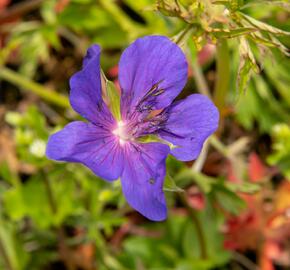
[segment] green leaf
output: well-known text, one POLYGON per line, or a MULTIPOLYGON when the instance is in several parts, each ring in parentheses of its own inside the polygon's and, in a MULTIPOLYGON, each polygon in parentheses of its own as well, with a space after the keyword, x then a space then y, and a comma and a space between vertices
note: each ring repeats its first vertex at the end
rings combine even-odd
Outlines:
POLYGON ((267 158, 268 162, 272 165, 276 165, 280 168, 287 178, 289 177, 290 179, 290 126, 285 123, 283 124, 279 124, 274 126, 272 132, 272 136, 274 141, 273 146, 273 153, 267 158))
POLYGON ((215 197, 220 205, 226 210, 233 214, 238 215, 242 209, 244 209, 246 206, 245 202, 236 194, 228 189, 221 185, 219 185, 215 187, 214 192, 215 197))
POLYGON ((210 33, 215 37, 218 38, 232 38, 240 36, 249 34, 254 32, 258 30, 255 28, 250 28, 244 27, 246 28, 227 29, 221 29, 215 28, 217 29, 212 29, 210 33))
POLYGON ((249 182, 244 182, 240 184, 227 182, 226 184, 227 188, 231 190, 233 192, 241 192, 251 194, 258 192, 261 188, 262 187, 258 184, 249 182))
POLYGON ((200 187, 203 192, 207 193, 211 191, 212 186, 216 181, 216 179, 212 177, 210 177, 198 172, 194 172, 194 171, 188 168, 186 168, 178 174, 175 178, 177 182, 179 181, 189 183, 193 181, 200 187))
MULTIPOLYGON (((14 270, 21 270, 25 269, 29 259, 29 254, 25 251, 23 246, 18 236, 17 237, 16 228, 10 222, 6 222, 1 216, 0 219, 0 242, 3 249, 3 251, 7 257, 8 263, 9 263, 9 267, 14 270)), ((0 258, 1 262, 2 258, 0 258)))
POLYGON ((284 31, 280 29, 265 23, 255 19, 241 12, 238 13, 243 17, 241 18, 243 18, 249 23, 256 28, 260 29, 259 30, 278 35, 284 35, 289 36, 290 34, 290 32, 284 31))
POLYGON ((102 89, 105 96, 105 100, 107 100, 108 106, 116 120, 120 121, 121 120, 120 101, 120 96, 118 91, 114 83, 108 80, 105 76, 103 72, 101 72, 102 78, 102 89))

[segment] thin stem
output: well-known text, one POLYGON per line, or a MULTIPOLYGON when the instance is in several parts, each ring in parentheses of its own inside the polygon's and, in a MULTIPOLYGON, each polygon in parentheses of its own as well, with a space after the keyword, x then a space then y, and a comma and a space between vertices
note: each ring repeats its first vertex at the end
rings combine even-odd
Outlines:
POLYGON ((48 201, 52 212, 54 214, 58 213, 57 212, 57 206, 53 193, 51 185, 49 180, 47 176, 43 174, 44 182, 46 188, 48 201))
POLYGON ((107 11, 110 14, 118 21, 121 28, 128 33, 129 36, 134 37, 136 33, 136 27, 129 18, 123 11, 115 2, 116 1, 108 0, 99 0, 99 2, 103 9, 107 11))
POLYGON ((200 172, 202 169, 206 160, 210 146, 209 141, 208 139, 204 144, 202 151, 197 159, 192 166, 192 170, 195 172, 200 172))
POLYGON ((200 247, 201 253, 201 258, 205 260, 208 257, 207 252, 207 246, 205 237, 203 231, 202 226, 198 217, 196 214, 196 213, 188 204, 184 195, 180 193, 179 192, 179 197, 183 203, 189 213, 190 216, 196 228, 197 235, 200 247))
POLYGON ((192 25, 188 24, 186 28, 185 26, 185 28, 180 34, 174 42, 178 45, 181 46, 182 44, 185 40, 187 35, 192 28, 192 25))
POLYGON ((228 157, 228 151, 226 146, 218 139, 216 135, 212 135, 209 139, 210 144, 219 152, 225 157, 228 157))
POLYGON ((194 74, 194 78, 197 86, 198 92, 205 95, 209 97, 211 96, 210 93, 208 85, 205 78, 203 74, 203 72, 197 60, 197 59, 192 62, 192 67, 194 74))
MULTIPOLYGON (((57 233, 59 245, 60 255, 61 256, 68 270, 75 270, 76 268, 75 264, 74 264, 73 260, 71 260, 70 250, 66 243, 66 237, 65 232, 61 226, 57 228, 57 233)), ((52 189, 51 184, 47 176, 43 173, 44 184, 45 184, 48 200, 51 210, 54 215, 56 215, 58 211, 57 206, 57 204, 53 194, 53 190, 52 189)))
POLYGON ((0 253, 3 259, 5 266, 7 270, 14 270, 13 266, 12 265, 7 254, 4 246, 0 238, 0 253))
POLYGON ((0 78, 1 78, 19 87, 32 92, 47 101, 55 105, 57 105, 61 107, 68 108, 70 107, 69 102, 67 97, 52 90, 48 89, 37 83, 29 79, 10 69, 5 67, 0 67, 0 78))
POLYGON ((195 211, 191 209, 190 214, 191 217, 195 225, 197 231, 197 235, 199 240, 201 252, 201 257, 202 259, 206 260, 208 256, 207 255, 207 251, 206 242, 203 231, 200 221, 195 211))
POLYGON ((214 96, 214 101, 220 111, 223 109, 225 102, 227 93, 229 88, 230 74, 230 59, 228 45, 226 40, 224 39, 220 39, 217 44, 217 63, 216 80, 214 96))

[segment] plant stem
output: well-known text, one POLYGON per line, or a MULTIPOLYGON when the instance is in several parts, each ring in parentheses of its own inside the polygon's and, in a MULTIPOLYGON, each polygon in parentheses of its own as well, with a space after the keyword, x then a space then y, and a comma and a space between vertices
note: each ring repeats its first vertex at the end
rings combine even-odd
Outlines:
MULTIPOLYGON (((60 255, 62 258, 68 270, 76 270, 76 267, 74 263, 71 259, 71 253, 69 248, 66 243, 66 237, 64 229, 60 225, 57 229, 57 233, 59 245, 60 255)), ((58 210, 56 201, 54 197, 53 192, 50 181, 49 180, 45 173, 42 173, 43 178, 47 193, 48 201, 53 215, 56 215, 58 210)))
POLYGON ((219 152, 225 157, 228 157, 228 153, 227 146, 226 146, 218 139, 216 135, 212 135, 209 139, 210 144, 219 152))
POLYGON ((99 2, 103 9, 107 11, 113 17, 114 17, 119 23, 121 29, 128 33, 129 37, 134 37, 136 33, 137 30, 136 27, 126 14, 123 11, 116 3, 115 1, 111 0, 100 0, 99 2))
POLYGON ((185 39, 188 33, 192 28, 192 25, 188 24, 180 34, 174 42, 178 45, 181 46, 185 39))
POLYGON ((14 270, 14 269, 7 254, 4 246, 0 238, 0 253, 2 257, 7 270, 14 270))
POLYGON ((202 227, 199 219, 195 211, 191 209, 190 214, 191 217, 195 225, 197 232, 197 234, 199 241, 201 252, 201 258, 205 260, 206 260, 208 256, 207 255, 206 239, 205 239, 202 227))
POLYGON ((198 91, 199 92, 209 97, 209 98, 211 97, 208 85, 205 78, 203 74, 203 72, 196 58, 192 63, 192 67, 194 75, 194 77, 198 91))
POLYGON ((201 172, 202 169, 206 160, 210 146, 209 141, 208 139, 204 144, 201 152, 199 156, 195 161, 192 166, 192 170, 195 172, 201 172))
POLYGON ((55 215, 57 212, 57 205, 55 201, 55 197, 54 199, 52 188, 49 180, 45 174, 43 172, 44 183, 46 188, 48 201, 52 212, 55 215))
POLYGON ((226 40, 224 39, 220 39, 217 44, 217 60, 216 58, 217 63, 216 80, 214 95, 214 101, 219 110, 222 111, 223 107, 224 107, 227 93, 229 88, 230 74, 230 59, 228 45, 226 40))
POLYGON ((29 79, 10 69, 5 67, 0 67, 0 78, 1 78, 19 87, 27 90, 32 92, 47 101, 55 105, 65 108, 69 108, 70 106, 69 102, 67 97, 52 90, 48 89, 37 83, 29 79))
POLYGON ((201 258, 205 260, 206 260, 208 256, 207 253, 207 248, 206 241, 200 221, 197 215, 196 214, 195 210, 191 208, 188 204, 184 195, 180 193, 179 192, 179 197, 183 203, 189 213, 190 216, 196 228, 197 235, 200 247, 201 253, 201 258))

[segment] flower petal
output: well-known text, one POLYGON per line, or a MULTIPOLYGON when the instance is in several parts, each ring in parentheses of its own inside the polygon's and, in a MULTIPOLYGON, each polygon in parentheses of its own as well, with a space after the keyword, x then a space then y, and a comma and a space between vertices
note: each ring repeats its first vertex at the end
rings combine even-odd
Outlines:
POLYGON ((129 204, 135 209, 150 220, 159 221, 164 220, 167 215, 167 211, 165 197, 162 189, 165 173, 165 160, 170 150, 168 146, 160 143, 148 143, 146 144, 130 144, 126 145, 125 152, 126 152, 125 156, 124 169, 121 178, 123 192, 129 204))
POLYGON ((123 118, 125 111, 133 111, 140 100, 142 100, 148 91, 158 84, 159 90, 155 92, 154 96, 153 109, 159 109, 164 108, 170 104, 174 98, 178 95, 185 85, 187 80, 187 64, 185 55, 180 48, 166 37, 162 36, 148 36, 138 39, 125 50, 121 57, 119 65, 119 80, 122 92, 122 106, 123 118))
POLYGON ((171 150, 171 154, 181 161, 189 161, 197 158, 202 148, 204 141, 213 133, 214 133, 218 126, 219 117, 219 113, 215 105, 206 96, 198 94, 194 94, 189 96, 184 100, 173 103, 164 113, 168 113, 168 117, 165 128, 159 132, 159 136, 177 146, 171 150))
POLYGON ((95 123, 106 122, 113 122, 113 118, 102 98, 101 82, 100 57, 100 47, 97 45, 92 45, 88 50, 83 62, 83 69, 72 76, 70 80, 70 102, 75 111, 91 122, 95 123))
POLYGON ((46 153, 47 157, 51 159, 60 161, 77 162, 84 164, 88 167, 97 175, 109 181, 116 179, 120 176, 123 169, 123 153, 116 138, 109 131, 90 123, 76 121, 67 125, 60 131, 50 136, 47 146, 46 153))

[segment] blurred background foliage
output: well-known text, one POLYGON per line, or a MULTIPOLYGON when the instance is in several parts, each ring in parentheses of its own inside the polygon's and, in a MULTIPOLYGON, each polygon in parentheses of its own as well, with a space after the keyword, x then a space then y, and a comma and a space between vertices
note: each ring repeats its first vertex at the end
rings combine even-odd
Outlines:
POLYGON ((225 1, 155 0, 30 0, 18 1, 0 0, 0 255, 0 270, 28 270, 157 269, 201 270, 206 269, 290 269, 290 116, 289 35, 290 25, 289 14, 290 6, 288 1, 255 1, 231 0, 225 1), (200 157, 193 163, 181 163, 169 157, 167 161, 167 174, 164 185, 169 211, 169 218, 163 223, 151 223, 129 207, 122 196, 119 181, 109 184, 99 179, 82 165, 52 162, 45 157, 45 149, 48 136, 79 116, 71 110, 68 101, 68 80, 73 73, 80 69, 82 59, 88 46, 95 42, 102 46, 101 65, 107 77, 117 84, 118 62, 122 50, 138 37, 151 34, 160 34, 170 37, 181 46, 187 56, 189 64, 189 81, 181 95, 200 92, 213 98, 221 113, 220 129, 207 142, 200 157))

